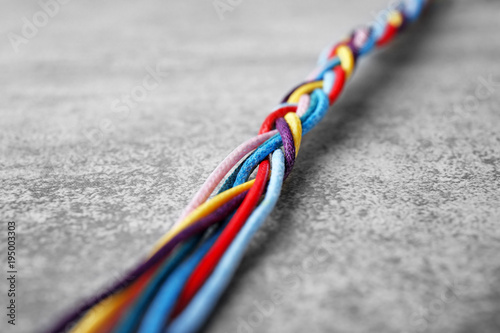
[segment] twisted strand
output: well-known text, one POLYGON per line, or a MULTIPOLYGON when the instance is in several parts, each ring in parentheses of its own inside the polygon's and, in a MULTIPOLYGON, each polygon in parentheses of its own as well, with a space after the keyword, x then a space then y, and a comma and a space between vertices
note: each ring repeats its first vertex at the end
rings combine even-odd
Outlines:
POLYGON ((358 28, 342 41, 327 48, 321 53, 318 64, 305 81, 286 94, 282 102, 264 121, 257 136, 246 141, 233 151, 211 174, 184 210, 176 223, 156 244, 149 258, 103 292, 88 300, 61 319, 47 332, 60 332, 85 313, 72 332, 135 332, 161 332, 167 327, 167 332, 194 332, 200 328, 212 310, 234 273, 252 236, 270 213, 277 202, 283 181, 291 172, 300 148, 302 137, 321 121, 329 108, 340 95, 346 83, 352 76, 358 59, 377 47, 385 45, 421 15, 424 6, 432 0, 403 0, 386 16, 382 15, 378 21, 385 23, 358 28), (217 195, 207 199, 226 175, 227 176, 217 195), (256 179, 248 180, 252 172, 259 165, 256 179), (265 191, 264 200, 257 206, 259 200, 265 191), (272 154, 271 171, 268 158, 272 154), (234 168, 233 172, 228 176, 228 172, 234 168))

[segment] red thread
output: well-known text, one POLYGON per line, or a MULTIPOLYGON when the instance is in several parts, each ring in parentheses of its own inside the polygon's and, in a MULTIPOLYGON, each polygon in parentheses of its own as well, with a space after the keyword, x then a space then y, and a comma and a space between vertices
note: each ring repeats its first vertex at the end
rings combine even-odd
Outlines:
POLYGON ((285 106, 275 111, 268 115, 262 124, 260 129, 259 131, 259 135, 262 134, 266 133, 272 130, 274 126, 276 119, 283 117, 288 113, 291 112, 296 112, 298 106, 292 105, 288 106, 285 106))
POLYGON ((334 68, 335 78, 334 83, 330 93, 329 96, 329 101, 330 105, 333 104, 340 94, 344 86, 346 77, 345 72, 342 68, 341 66, 337 66, 334 68))
POLYGON ((390 24, 388 24, 381 38, 377 41, 376 45, 378 46, 382 46, 386 44, 393 39, 396 34, 396 33, 398 30, 398 28, 390 24))

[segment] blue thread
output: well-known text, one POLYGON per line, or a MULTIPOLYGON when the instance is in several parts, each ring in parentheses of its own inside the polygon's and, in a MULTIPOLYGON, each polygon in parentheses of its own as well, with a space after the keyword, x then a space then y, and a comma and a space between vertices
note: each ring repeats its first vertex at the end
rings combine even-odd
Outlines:
POLYGON ((314 112, 302 123, 302 134, 304 135, 306 134, 321 121, 326 114, 328 110, 329 106, 329 100, 325 93, 320 89, 315 89, 312 95, 317 95, 318 100, 317 105, 314 112))
POLYGON ((181 265, 166 279, 161 287, 158 291, 144 316, 139 328, 138 333, 144 333, 161 332, 168 319, 187 280, 193 271, 217 239, 229 219, 227 219, 225 224, 221 226, 181 265))
POLYGON ((306 111, 302 117, 300 117, 301 123, 304 123, 307 118, 314 112, 317 106, 318 100, 318 99, 317 95, 311 93, 310 104, 307 111, 306 111))
POLYGON ((115 333, 122 333, 135 332, 141 318, 148 306, 148 305, 155 296, 156 292, 168 276, 189 254, 201 240, 202 236, 198 234, 198 236, 193 237, 183 244, 179 250, 175 252, 171 258, 166 261, 155 275, 151 282, 147 285, 143 292, 127 313, 122 317, 123 319, 119 322, 117 326, 113 331, 115 333))
POLYGON ((370 52, 375 47, 377 38, 376 39, 372 28, 369 28, 368 37, 368 39, 363 46, 359 51, 359 55, 362 56, 370 52))

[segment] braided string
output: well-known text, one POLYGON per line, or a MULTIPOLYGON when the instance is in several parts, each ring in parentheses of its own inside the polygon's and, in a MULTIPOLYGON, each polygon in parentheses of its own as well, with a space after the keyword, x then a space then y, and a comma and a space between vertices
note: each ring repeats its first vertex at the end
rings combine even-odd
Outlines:
POLYGON ((420 16, 423 9, 432 0, 403 0, 389 10, 389 14, 383 13, 377 22, 369 26, 357 28, 343 41, 325 49, 321 54, 317 66, 305 80, 286 94, 279 106, 266 117, 257 136, 246 141, 233 151, 211 174, 184 210, 177 222, 156 244, 149 258, 101 293, 87 300, 55 324, 48 332, 62 332, 83 315, 80 321, 73 327, 72 332, 195 332, 201 328, 229 283, 252 237, 271 212, 278 200, 283 182, 292 171, 300 146, 302 137, 318 124, 338 97, 353 73, 358 59, 375 48, 386 45, 401 31, 420 16), (225 181, 216 196, 208 198, 225 176, 225 181), (256 178, 248 181, 255 167, 259 169, 256 178), (265 192, 264 200, 258 203, 265 192))

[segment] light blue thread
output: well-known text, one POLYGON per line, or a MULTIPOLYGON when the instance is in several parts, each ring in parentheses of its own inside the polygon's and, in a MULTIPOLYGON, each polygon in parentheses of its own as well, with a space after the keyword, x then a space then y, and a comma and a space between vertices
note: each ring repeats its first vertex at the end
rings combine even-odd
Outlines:
POLYGON ((323 87, 323 91, 324 91, 326 95, 329 95, 333 87, 333 86, 335 79, 335 73, 332 71, 330 71, 326 73, 324 77, 323 87))
POLYGON ((386 22, 381 23, 380 18, 380 14, 379 16, 375 22, 371 25, 373 38, 374 38, 375 42, 379 40, 382 36, 386 28, 386 22))
POLYGON ((316 94, 318 99, 317 105, 314 112, 302 123, 302 134, 304 135, 306 134, 321 121, 326 114, 328 110, 329 106, 329 100, 326 94, 320 89, 315 89, 312 95, 316 94))
POLYGON ((282 103, 280 104, 273 109, 272 112, 274 112, 282 108, 292 106, 298 106, 298 104, 296 103, 282 103))
POLYGON ((405 11, 404 11, 407 18, 410 22, 415 21, 420 15, 422 11, 424 6, 425 0, 416 0, 412 1, 406 2, 404 7, 405 11))
POLYGON ((331 50, 335 45, 334 43, 323 49, 320 54, 317 61, 317 66, 323 66, 327 63, 328 59, 328 56, 331 50))

